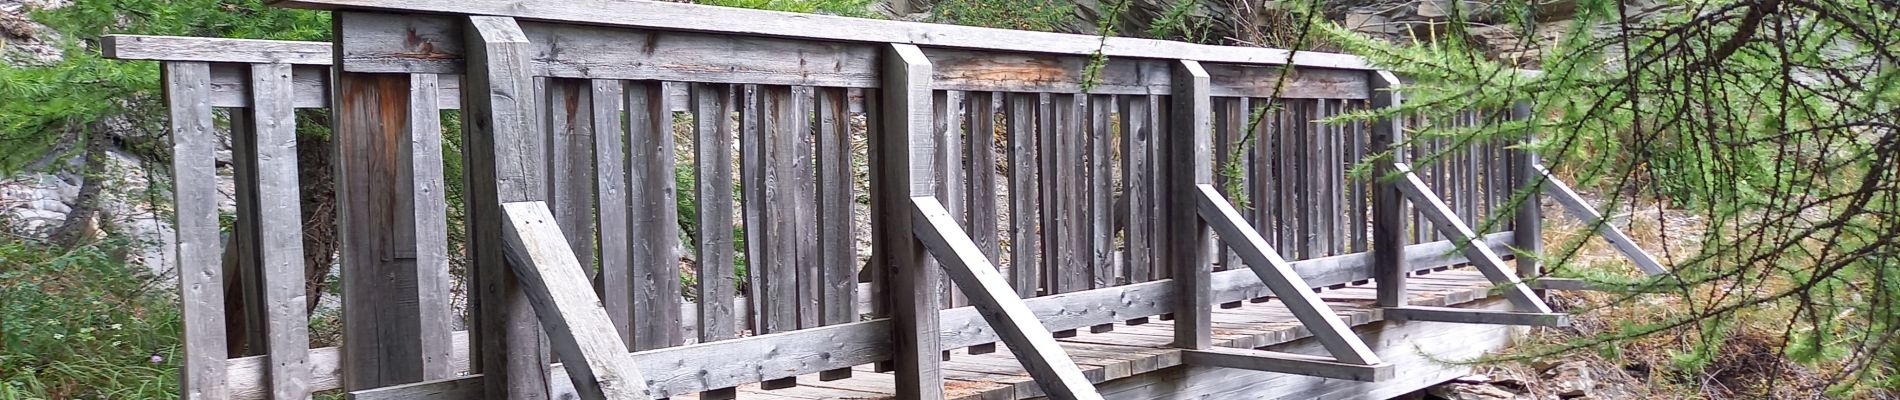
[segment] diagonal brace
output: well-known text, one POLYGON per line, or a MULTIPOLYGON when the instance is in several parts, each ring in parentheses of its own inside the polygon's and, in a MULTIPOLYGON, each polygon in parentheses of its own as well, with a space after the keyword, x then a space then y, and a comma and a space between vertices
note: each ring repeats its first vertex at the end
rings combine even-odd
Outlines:
POLYGON ((561 358, 575 389, 583 399, 648 399, 652 397, 646 382, 621 340, 584 271, 559 228, 544 201, 509 202, 502 205, 504 254, 546 331, 556 354, 561 358))
POLYGON ((1041 323, 1003 276, 935 198, 927 196, 911 197, 914 235, 936 260, 1027 370, 1031 376, 1053 399, 1102 399, 1092 384, 1046 328, 1041 323))
POLYGON ((1494 252, 1418 177, 1406 163, 1393 163, 1394 172, 1399 174, 1396 184, 1404 195, 1415 204, 1421 205, 1420 212, 1430 220, 1437 229, 1459 245, 1464 254, 1491 282, 1500 286, 1506 296, 1513 304, 1526 311, 1538 313, 1552 313, 1551 309, 1510 269, 1505 268, 1504 261, 1494 252))
POLYGON ((1632 240, 1613 224, 1607 222, 1602 215, 1566 184, 1553 175, 1544 165, 1532 165, 1546 182, 1543 186, 1545 194, 1549 195, 1564 206, 1572 215, 1590 225, 1597 227, 1597 233, 1627 257, 1648 275, 1662 275, 1668 273, 1668 269, 1647 252, 1639 247, 1632 240))
POLYGON ((1238 213, 1224 197, 1211 184, 1198 184, 1197 189, 1197 208, 1200 215, 1219 235, 1220 239, 1241 256, 1244 262, 1274 294, 1285 302, 1286 306, 1338 361, 1350 364, 1369 365, 1382 363, 1379 357, 1327 306, 1312 292, 1307 284, 1292 268, 1238 213))

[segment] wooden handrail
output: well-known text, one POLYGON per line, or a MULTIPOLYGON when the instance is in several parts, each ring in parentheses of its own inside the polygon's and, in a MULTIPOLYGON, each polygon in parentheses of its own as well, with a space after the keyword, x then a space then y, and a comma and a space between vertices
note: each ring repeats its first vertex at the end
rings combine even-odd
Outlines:
POLYGON ((903 21, 895 21, 648 1, 579 0, 542 3, 524 8, 519 1, 499 0, 282 0, 271 3, 276 6, 333 10, 352 10, 428 14, 507 16, 536 21, 830 41, 911 44, 920 46, 1088 56, 1098 52, 1109 57, 1191 60, 1209 62, 1367 70, 1373 67, 1362 57, 1342 54, 1266 48, 1209 45, 1151 39, 1118 37, 1102 38, 1090 35, 1026 31, 903 21))

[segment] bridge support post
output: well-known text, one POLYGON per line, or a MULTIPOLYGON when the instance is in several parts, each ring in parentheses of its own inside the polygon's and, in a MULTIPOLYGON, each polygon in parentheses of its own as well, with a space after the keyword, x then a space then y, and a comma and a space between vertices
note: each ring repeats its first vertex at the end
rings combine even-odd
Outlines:
POLYGON ((1197 214, 1198 185, 1212 184, 1209 115, 1211 111, 1210 76, 1197 61, 1181 60, 1176 62, 1172 72, 1171 123, 1166 140, 1162 140, 1164 158, 1163 165, 1169 175, 1164 198, 1165 243, 1161 258, 1173 266, 1173 281, 1176 286, 1176 297, 1174 325, 1174 347, 1190 349, 1206 349, 1211 347, 1211 266, 1208 253, 1211 238, 1208 226, 1197 214))
MULTIPOLYGON (((434 74, 346 72, 341 55, 347 38, 339 38, 334 44, 332 111, 336 157, 336 192, 343 309, 344 386, 347 391, 454 377, 450 363, 452 319, 448 297, 447 221, 440 144, 441 131, 437 105, 438 83, 434 74)), ((334 22, 337 33, 358 27, 364 14, 339 13, 334 22)))
MULTIPOLYGON (((1537 278, 1543 275, 1540 258, 1543 253, 1541 200, 1541 186, 1545 185, 1544 178, 1537 167, 1541 162, 1539 154, 1527 148, 1521 147, 1511 153, 1510 174, 1513 181, 1511 186, 1525 193, 1524 200, 1516 205, 1513 227, 1513 246, 1519 254, 1514 260, 1518 275, 1525 278, 1537 278)), ((1530 102, 1514 103, 1510 115, 1513 120, 1530 122, 1535 120, 1530 102)), ((1531 127, 1532 131, 1526 134, 1521 144, 1529 145, 1536 140, 1535 127, 1531 127)), ((1544 295, 1540 289, 1538 296, 1544 295)))
POLYGON ((520 281, 510 269, 503 256, 503 202, 544 201, 548 195, 545 149, 547 139, 540 126, 533 80, 529 73, 529 42, 513 18, 471 16, 466 25, 467 65, 464 85, 465 155, 468 176, 469 246, 472 252, 472 307, 475 318, 470 348, 471 371, 483 374, 483 399, 547 398, 549 391, 547 341, 520 281))
POLYGON ((933 158, 937 149, 931 122, 932 115, 930 82, 933 67, 920 48, 909 44, 893 44, 884 50, 879 113, 882 129, 878 132, 880 163, 872 167, 879 172, 874 190, 898 193, 903 197, 886 196, 883 209, 876 210, 877 225, 883 226, 884 250, 890 251, 885 267, 889 285, 884 292, 892 320, 893 356, 897 398, 929 400, 943 398, 939 328, 940 309, 938 265, 914 234, 915 221, 910 212, 907 200, 914 197, 935 197, 938 183, 933 158))
MULTIPOLYGON (((1404 250, 1406 246, 1405 201, 1398 187, 1398 180, 1394 178, 1394 163, 1403 156, 1401 118, 1386 118, 1373 122, 1368 152, 1377 156, 1371 176, 1374 180, 1372 187, 1372 218, 1373 224, 1372 247, 1377 305, 1381 307, 1400 307, 1406 305, 1406 280, 1410 270, 1406 265, 1404 250)), ((1368 72, 1371 89, 1371 108, 1378 109, 1396 107, 1402 102, 1401 85, 1397 77, 1386 71, 1368 72)))

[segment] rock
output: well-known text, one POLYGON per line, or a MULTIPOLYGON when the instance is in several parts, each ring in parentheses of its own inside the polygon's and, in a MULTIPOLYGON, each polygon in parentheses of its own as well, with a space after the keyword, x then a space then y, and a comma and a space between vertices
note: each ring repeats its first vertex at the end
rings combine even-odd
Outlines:
POLYGON ((1588 365, 1581 361, 1568 361, 1553 365, 1542 372, 1542 379, 1547 383, 1554 393, 1561 398, 1568 399, 1589 396, 1595 383, 1588 365))
POLYGON ((1513 400, 1518 398, 1519 394, 1489 385, 1483 384, 1454 383, 1435 386, 1427 390, 1428 395, 1447 400, 1513 400))

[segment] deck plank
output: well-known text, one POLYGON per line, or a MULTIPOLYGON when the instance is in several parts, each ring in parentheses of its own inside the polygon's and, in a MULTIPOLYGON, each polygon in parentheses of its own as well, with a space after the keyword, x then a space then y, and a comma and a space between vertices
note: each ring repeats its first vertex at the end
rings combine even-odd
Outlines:
MULTIPOLYGON (((1076 336, 1057 340, 1092 382, 1099 382, 1161 370, 1181 364, 1180 349, 1170 348, 1173 337, 1173 321, 1154 321, 1139 325, 1122 325, 1107 333, 1078 332, 1076 336)), ((1043 393, 1009 351, 977 355, 959 353, 942 365, 946 398, 979 400, 1031 398, 1043 393)), ((1238 308, 1224 309, 1212 305, 1210 324, 1213 346, 1254 348, 1292 342, 1312 336, 1276 298, 1264 303, 1247 303, 1238 308)), ((874 373, 867 364, 849 378, 825 382, 802 382, 796 389, 758 390, 756 384, 739 388, 747 399, 804 399, 819 398, 878 399, 893 398, 894 379, 889 373, 874 373)), ((1482 300, 1491 283, 1469 266, 1412 278, 1409 304, 1424 306, 1450 306, 1482 300)), ((1361 325, 1383 320, 1382 313, 1371 305, 1378 293, 1372 285, 1364 284, 1322 291, 1318 296, 1348 324, 1361 325)))

